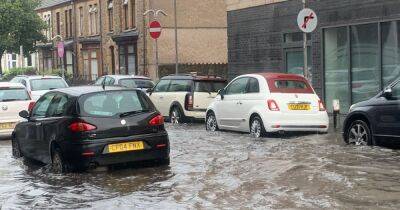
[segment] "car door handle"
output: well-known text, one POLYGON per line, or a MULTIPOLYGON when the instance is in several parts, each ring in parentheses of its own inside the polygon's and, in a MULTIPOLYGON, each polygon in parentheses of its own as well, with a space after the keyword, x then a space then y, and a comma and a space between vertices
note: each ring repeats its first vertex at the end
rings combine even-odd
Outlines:
POLYGON ((38 122, 34 125, 39 126, 43 125, 42 124, 41 122, 38 122))
POLYGON ((240 101, 236 103, 239 105, 242 105, 242 102, 240 101))
POLYGON ((159 99, 163 99, 165 97, 161 96, 160 95, 159 99))

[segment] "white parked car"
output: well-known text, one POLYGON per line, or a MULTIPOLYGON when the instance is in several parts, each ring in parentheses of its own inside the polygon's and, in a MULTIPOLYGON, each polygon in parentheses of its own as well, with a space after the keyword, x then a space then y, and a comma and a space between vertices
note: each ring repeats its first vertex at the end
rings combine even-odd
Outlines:
POLYGON ((33 107, 34 103, 31 98, 26 89, 22 84, 5 82, 0 82, 0 137, 10 137, 14 129, 15 125, 23 119, 19 117, 19 112, 24 110, 28 110, 33 107))
POLYGON ((102 85, 103 83, 108 86, 113 85, 118 85, 130 88, 137 88, 141 90, 146 92, 149 88, 150 89, 154 88, 154 82, 149 78, 144 76, 124 75, 107 75, 98 78, 95 83, 95 85, 102 85))
POLYGON ((37 100, 43 95, 49 91, 51 90, 68 87, 68 85, 65 80, 61 77, 55 76, 30 76, 20 75, 22 76, 17 76, 13 78, 10 82, 13 83, 20 83, 24 85, 31 96, 33 100, 37 100))
POLYGON ((204 120, 206 115, 206 110, 209 105, 217 95, 218 90, 223 89, 226 84, 226 80, 219 77, 209 76, 185 75, 171 75, 163 77, 149 94, 149 96, 156 107, 161 113, 164 116, 172 123, 180 123, 192 120, 204 120))
POLYGON ((261 74, 249 74, 240 76, 231 81, 219 94, 207 109, 206 126, 207 130, 214 131, 219 129, 246 132, 250 132, 252 136, 259 137, 268 132, 291 131, 306 131, 327 132, 329 124, 329 120, 328 115, 322 102, 306 79, 302 76, 291 74, 269 73, 261 74))

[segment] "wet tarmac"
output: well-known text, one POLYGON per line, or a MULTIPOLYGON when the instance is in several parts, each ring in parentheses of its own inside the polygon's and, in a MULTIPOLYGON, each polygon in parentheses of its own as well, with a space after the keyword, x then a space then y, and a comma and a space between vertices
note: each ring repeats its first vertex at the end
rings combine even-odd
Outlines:
POLYGON ((178 126, 166 125, 170 135, 172 160, 170 167, 155 167, 151 166, 130 168, 99 172, 88 172, 80 174, 57 175, 50 172, 47 167, 30 162, 11 158, 11 141, 0 141, 0 209, 66 208, 109 209, 284 209, 290 208, 311 209, 400 209, 400 150, 381 147, 360 147, 344 145, 339 134, 278 135, 258 140, 251 138, 246 134, 227 132, 206 133, 203 124, 178 126))

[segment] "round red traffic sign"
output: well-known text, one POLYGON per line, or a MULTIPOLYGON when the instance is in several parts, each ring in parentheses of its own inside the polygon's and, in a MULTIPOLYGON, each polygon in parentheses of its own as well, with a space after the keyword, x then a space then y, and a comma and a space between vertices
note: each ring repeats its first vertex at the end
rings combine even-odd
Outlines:
POLYGON ((160 23, 157 21, 152 21, 150 24, 150 36, 154 39, 158 39, 160 37, 162 28, 160 23))

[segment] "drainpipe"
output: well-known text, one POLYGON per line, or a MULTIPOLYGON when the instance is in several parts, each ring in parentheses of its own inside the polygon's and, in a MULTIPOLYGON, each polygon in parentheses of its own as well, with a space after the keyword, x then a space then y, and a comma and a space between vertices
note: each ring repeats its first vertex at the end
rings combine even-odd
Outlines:
POLYGON ((73 63, 74 61, 73 70, 73 79, 76 79, 75 76, 79 77, 79 67, 78 50, 78 37, 77 33, 78 29, 78 26, 76 18, 77 18, 76 11, 77 11, 76 8, 77 5, 76 5, 74 0, 72 0, 71 3, 72 4, 74 5, 72 6, 73 12, 73 16, 74 34, 74 39, 73 37, 74 43, 74 56, 73 63))
MULTIPOLYGON (((142 16, 143 20, 143 27, 142 31, 143 35, 143 74, 147 76, 150 76, 146 74, 148 74, 147 67, 147 59, 146 61, 147 53, 147 38, 146 25, 146 21, 144 16, 142 16)), ((146 10, 146 0, 143 0, 143 11, 140 13, 143 14, 146 10)))
MULTIPOLYGON (((102 2, 108 2, 101 0, 99 0, 99 12, 97 18, 99 19, 100 29, 99 27, 100 37, 100 51, 101 57, 100 62, 102 63, 101 66, 101 75, 98 75, 99 77, 103 75, 104 73, 104 64, 103 59, 104 61, 103 52, 103 28, 101 15, 102 9, 102 2)), ((107 73, 108 75, 108 72, 107 73)))

